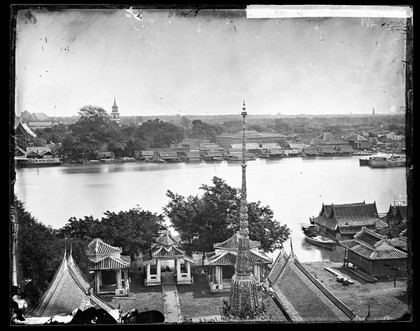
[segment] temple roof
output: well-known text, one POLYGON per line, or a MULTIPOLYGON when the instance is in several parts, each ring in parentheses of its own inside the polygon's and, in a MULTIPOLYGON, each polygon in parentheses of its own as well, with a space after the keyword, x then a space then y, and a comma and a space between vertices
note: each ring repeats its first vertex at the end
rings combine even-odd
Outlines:
POLYGON ((87 248, 86 250, 86 254, 89 258, 94 260, 98 258, 99 256, 99 260, 102 256, 114 255, 118 255, 122 252, 122 248, 112 246, 104 242, 99 238, 95 238, 89 243, 87 248))
POLYGON ((156 239, 156 243, 167 246, 173 245, 177 245, 179 243, 170 235, 169 231, 164 232, 161 236, 156 239))
MULTIPOLYGON (((238 250, 239 237, 239 232, 236 232, 233 236, 226 240, 222 242, 214 244, 214 248, 216 249, 233 250, 238 250)), ((258 248, 260 247, 260 243, 258 241, 254 241, 250 239, 249 240, 249 247, 250 249, 254 248, 258 248)))
POLYGON ((181 258, 192 263, 195 263, 193 258, 185 253, 185 251, 180 248, 178 242, 170 235, 169 231, 165 231, 161 236, 157 238, 155 243, 153 243, 150 249, 143 253, 143 257, 144 265, 150 264, 153 260, 160 259, 165 260, 172 259, 181 258))
MULTIPOLYGON (((214 252, 206 255, 209 265, 236 265, 237 254, 231 251, 222 251, 218 253, 214 252)), ((268 264, 272 262, 272 259, 268 257, 265 253, 251 249, 250 254, 250 262, 252 265, 257 264, 268 264)))
POLYGON ((288 255, 282 250, 277 257, 269 274, 263 285, 264 290, 270 294, 263 297, 263 304, 271 306, 270 311, 273 319, 293 321, 309 322, 314 321, 320 322, 324 321, 328 322, 333 321, 347 321, 358 319, 358 316, 322 285, 298 260, 294 255, 293 251, 288 255), (272 309, 275 304, 279 309, 272 309))
POLYGON ((396 248, 385 237, 378 234, 371 230, 364 228, 363 227, 361 231, 355 234, 354 239, 350 240, 341 241, 340 244, 357 253, 369 259, 395 259, 406 258, 407 254, 396 248))
POLYGON ((335 205, 334 204, 328 205, 323 205, 320 215, 313 220, 317 224, 322 225, 335 230, 337 226, 340 228, 340 232, 351 232, 350 227, 370 226, 374 226, 380 219, 377 212, 376 203, 368 204, 364 203, 355 203, 335 205))
POLYGON ((31 315, 35 317, 47 317, 62 314, 69 314, 77 308, 83 309, 87 301, 96 308, 101 308, 108 312, 114 309, 110 306, 97 295, 91 291, 91 286, 73 259, 70 252, 68 257, 64 256, 62 262, 48 288, 41 298, 36 308, 33 310, 31 315))

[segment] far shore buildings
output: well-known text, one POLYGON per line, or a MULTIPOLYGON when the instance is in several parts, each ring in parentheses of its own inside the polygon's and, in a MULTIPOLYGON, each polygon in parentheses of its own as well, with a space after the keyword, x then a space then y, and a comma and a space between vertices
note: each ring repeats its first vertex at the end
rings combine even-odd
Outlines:
POLYGON ((117 107, 115 96, 114 99, 114 103, 112 107, 112 110, 110 116, 111 114, 111 120, 116 122, 119 123, 120 121, 120 119, 118 109, 118 105, 117 107))
MULTIPOLYGON (((245 135, 246 143, 255 143, 261 146, 261 144, 266 143, 285 143, 287 136, 277 133, 261 133, 254 130, 246 130, 245 135)), ((225 134, 217 136, 216 140, 219 145, 224 148, 228 148, 232 145, 237 144, 242 144, 242 132, 234 134, 225 134)))

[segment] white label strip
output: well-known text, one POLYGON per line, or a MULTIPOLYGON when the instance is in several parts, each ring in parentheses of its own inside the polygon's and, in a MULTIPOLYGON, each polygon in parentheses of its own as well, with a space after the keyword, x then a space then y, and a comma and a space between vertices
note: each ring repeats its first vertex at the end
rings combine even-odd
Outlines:
POLYGON ((352 6, 330 5, 283 5, 249 5, 246 9, 247 18, 287 18, 310 17, 355 17, 359 18, 363 17, 378 18, 408 18, 412 17, 412 8, 408 6, 352 6))

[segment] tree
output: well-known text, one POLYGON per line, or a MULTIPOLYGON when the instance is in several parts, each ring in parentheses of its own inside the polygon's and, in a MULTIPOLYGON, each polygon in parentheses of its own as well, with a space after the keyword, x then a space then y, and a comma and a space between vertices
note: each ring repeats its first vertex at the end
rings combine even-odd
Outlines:
POLYGON ((56 230, 46 226, 34 218, 30 213, 25 210, 24 205, 21 201, 15 198, 14 203, 16 214, 16 218, 19 224, 18 241, 18 255, 22 273, 21 277, 26 280, 24 291, 28 298, 28 303, 32 306, 36 304, 52 279, 63 257, 64 251, 64 242, 59 239, 56 234, 56 230))
POLYGON ((147 142, 148 147, 155 148, 165 148, 170 147, 170 144, 175 144, 181 142, 184 137, 183 129, 173 124, 159 120, 160 119, 154 119, 143 123, 138 129, 137 136, 142 140, 147 142))
POLYGON ((99 107, 89 105, 81 108, 79 112, 79 118, 76 123, 69 125, 70 134, 67 134, 63 141, 63 153, 79 157, 80 155, 88 157, 95 157, 97 153, 104 146, 120 155, 124 147, 122 134, 118 124, 111 120, 105 110, 99 107))
POLYGON ((216 142, 217 135, 218 135, 223 132, 224 128, 222 126, 218 125, 218 126, 205 123, 200 120, 193 120, 192 123, 192 127, 190 131, 189 136, 190 138, 201 139, 206 139, 212 142, 216 142))
POLYGON ((99 237, 106 242, 114 246, 121 247, 124 254, 129 254, 133 257, 141 251, 148 249, 158 235, 158 230, 162 225, 163 219, 161 215, 158 215, 149 211, 144 211, 137 207, 126 211, 121 211, 118 213, 107 211, 100 224, 99 237))
MULTIPOLYGON (((91 241, 95 238, 100 238, 108 244, 122 248, 124 254, 129 254, 133 257, 140 251, 149 248, 151 244, 158 234, 158 230, 161 226, 163 220, 161 215, 157 215, 148 211, 144 211, 139 208, 134 208, 127 211, 121 211, 117 213, 106 211, 103 218, 100 220, 96 219, 91 216, 86 216, 82 219, 70 218, 67 224, 58 231, 61 238, 66 238, 78 243, 79 247, 83 247, 82 254, 91 241)), ((86 257, 80 256, 82 264, 86 257)))
MULTIPOLYGON (((173 226, 180 235, 182 241, 187 251, 205 253, 213 250, 213 244, 226 240, 239 230, 239 220, 240 190, 230 187, 221 178, 213 177, 213 185, 203 185, 199 188, 204 191, 202 197, 194 196, 184 197, 168 190, 167 195, 170 199, 169 203, 164 207, 164 211, 170 220, 173 226)), ((250 239, 259 241, 263 250, 272 251, 281 247, 283 243, 290 235, 290 229, 273 219, 273 211, 267 206, 262 206, 260 201, 248 203, 248 218, 250 234, 250 239)))

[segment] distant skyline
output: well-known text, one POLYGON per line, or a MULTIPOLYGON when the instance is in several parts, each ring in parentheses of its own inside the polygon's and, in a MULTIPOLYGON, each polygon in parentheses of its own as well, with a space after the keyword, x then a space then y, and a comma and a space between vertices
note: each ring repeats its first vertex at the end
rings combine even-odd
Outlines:
POLYGON ((397 112, 405 106, 405 43, 403 30, 406 19, 375 18, 317 18, 247 19, 244 10, 210 10, 185 16, 178 11, 162 10, 147 10, 137 11, 98 9, 73 9, 58 11, 19 11, 17 19, 16 60, 16 115, 25 110, 31 113, 42 112, 50 116, 75 116, 81 107, 91 104, 102 107, 110 113, 115 97, 121 116, 186 115, 220 115, 241 113, 242 100, 246 100, 248 112, 253 115, 272 114, 294 115, 305 114, 371 114, 374 107, 376 114, 397 112))

